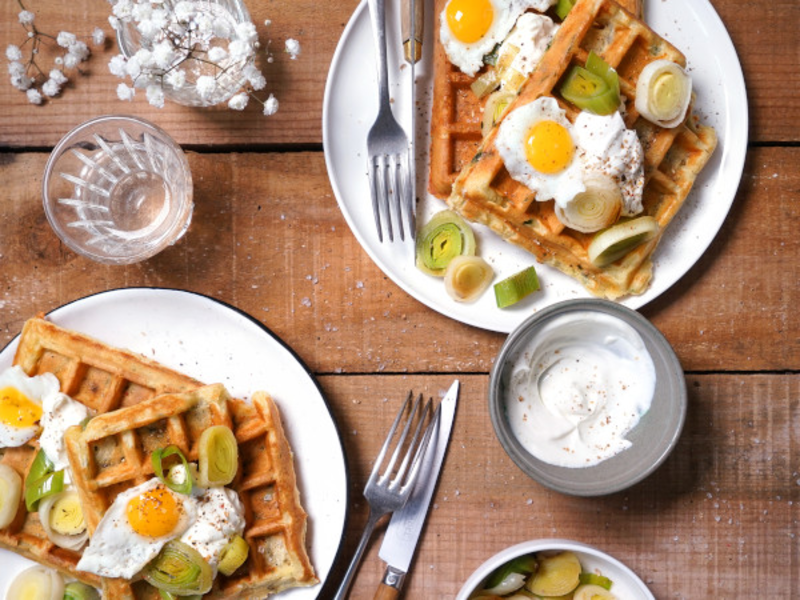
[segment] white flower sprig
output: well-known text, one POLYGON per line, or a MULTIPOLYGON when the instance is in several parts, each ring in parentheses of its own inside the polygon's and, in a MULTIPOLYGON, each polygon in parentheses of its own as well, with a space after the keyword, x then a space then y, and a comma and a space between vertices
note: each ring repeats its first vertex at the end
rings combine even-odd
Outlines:
MULTIPOLYGON (((43 104, 45 98, 52 98, 58 96, 69 79, 64 70, 76 70, 81 74, 80 64, 88 59, 91 53, 89 47, 74 34, 66 31, 61 31, 55 36, 43 32, 36 26, 34 13, 26 9, 21 0, 17 0, 20 8, 17 18, 27 34, 24 40, 20 45, 10 44, 6 47, 6 57, 8 61, 8 71, 12 86, 25 93, 29 102, 38 105, 43 104), (54 45, 61 50, 54 60, 55 66, 49 69, 42 65, 40 52, 43 44, 54 45)), ((100 28, 95 28, 90 38, 95 45, 102 45, 105 40, 105 34, 100 28)))
POLYGON ((131 78, 131 86, 121 82, 117 88, 117 96, 122 100, 130 101, 135 97, 136 89, 144 89, 147 100, 152 106, 162 108, 169 94, 193 98, 191 103, 207 106, 226 101, 231 110, 245 110, 251 97, 262 104, 265 116, 277 112, 278 102, 271 93, 266 101, 254 94, 267 86, 266 78, 255 64, 256 53, 260 45, 256 28, 251 21, 235 23, 211 12, 207 3, 196 3, 189 0, 180 1, 170 9, 160 0, 111 0, 113 5, 110 23, 118 31, 122 28, 134 28, 140 46, 130 57, 122 54, 113 57, 109 63, 111 73, 123 79, 131 78))

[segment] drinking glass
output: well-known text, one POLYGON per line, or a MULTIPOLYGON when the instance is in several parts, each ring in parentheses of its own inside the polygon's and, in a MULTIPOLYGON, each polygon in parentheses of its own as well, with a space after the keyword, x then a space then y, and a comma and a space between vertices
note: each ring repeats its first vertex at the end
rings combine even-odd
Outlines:
POLYGON ((180 147, 162 129, 140 118, 113 115, 100 117, 83 123, 68 133, 55 147, 46 164, 43 183, 43 200, 47 219, 59 238, 71 249, 81 255, 105 264, 130 264, 150 258, 182 237, 189 227, 193 210, 193 193, 192 178, 187 159, 180 147))

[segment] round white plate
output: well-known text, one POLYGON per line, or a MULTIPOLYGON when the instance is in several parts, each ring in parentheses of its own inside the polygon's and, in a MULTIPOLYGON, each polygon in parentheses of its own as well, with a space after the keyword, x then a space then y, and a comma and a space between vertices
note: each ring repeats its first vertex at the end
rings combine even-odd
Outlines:
MULTIPOLYGON (((562 300, 591 296, 579 283, 551 267, 538 265, 530 254, 505 242, 483 226, 474 226, 479 244, 479 253, 494 267, 497 281, 535 263, 543 289, 510 309, 497 309, 491 290, 473 304, 457 303, 448 297, 441 280, 425 275, 414 267, 413 243, 378 243, 373 217, 366 171, 366 135, 377 114, 377 81, 374 45, 367 7, 363 1, 349 22, 339 42, 329 73, 323 105, 323 139, 327 168, 338 203, 354 235, 376 264, 399 286, 428 307, 464 323, 495 331, 509 332, 537 309, 562 300)), ((748 105, 741 67, 727 30, 708 0, 646 0, 645 9, 646 21, 653 29, 685 53, 697 96, 696 110, 703 122, 716 128, 720 144, 673 223, 669 226, 654 256, 654 279, 644 295, 627 298, 620 302, 636 310, 674 285, 701 257, 721 227, 735 196, 743 169, 748 137, 748 105)), ((432 68, 433 26, 427 26, 425 32, 423 61, 417 65, 416 120, 418 223, 423 223, 446 205, 427 193, 430 108, 432 97, 432 68)), ((399 29, 399 0, 387 1, 387 34, 389 53, 389 74, 394 113, 406 130, 411 131, 411 99, 410 70, 400 54, 399 29)), ((432 2, 427 2, 426 24, 433 24, 432 2)))
MULTIPOLYGON (((309 516, 308 537, 309 554, 320 581, 324 583, 340 548, 346 518, 348 487, 346 465, 340 438, 330 410, 314 378, 294 352, 264 326, 241 311, 205 296, 180 290, 131 288, 104 292, 72 302, 49 313, 48 318, 57 325, 87 334, 107 344, 137 352, 206 383, 222 383, 233 396, 247 400, 254 391, 262 390, 271 393, 280 410, 286 434, 293 449, 301 501, 309 516)), ((5 596, 5 585, 17 572, 33 563, 11 552, 0 549, 4 585, 0 585, 0 598, 5 596)), ((310 600, 318 597, 322 584, 314 587, 287 591, 280 597, 293 600, 310 600)), ((0 354, 0 371, 11 366, 18 342, 18 335, 0 354)))
POLYGON ((578 542, 560 539, 541 539, 521 543, 503 550, 487 560, 470 576, 456 597, 456 600, 468 600, 471 594, 496 568, 517 557, 531 553, 549 551, 573 551, 579 559, 584 572, 593 572, 601 574, 612 580, 613 584, 611 590, 617 598, 623 598, 627 600, 654 600, 654 596, 643 582, 632 570, 615 558, 591 546, 578 542))

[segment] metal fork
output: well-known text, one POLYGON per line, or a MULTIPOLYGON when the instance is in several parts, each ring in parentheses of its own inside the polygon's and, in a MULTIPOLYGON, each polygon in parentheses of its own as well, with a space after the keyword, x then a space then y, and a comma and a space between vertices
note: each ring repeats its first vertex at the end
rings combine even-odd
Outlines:
POLYGON ((411 391, 402 406, 391 428, 376 460, 364 490, 364 496, 368 503, 369 511, 366 525, 355 553, 333 600, 345 600, 352 581, 377 522, 384 516, 402 507, 413 489, 419 474, 423 457, 441 412, 437 410, 435 415, 429 419, 432 411, 432 400, 428 401, 419 414, 423 396, 419 395, 409 413, 409 408, 413 395, 411 391), (405 418, 405 422, 393 452, 385 469, 381 473, 381 468, 400 424, 405 418), (405 446, 406 440, 419 412, 411 441, 405 446), (405 453, 396 471, 395 469, 401 454, 405 449, 405 453))
POLYGON ((404 241, 403 213, 405 213, 409 231, 409 237, 413 239, 415 233, 414 194, 411 176, 413 169, 410 144, 408 136, 395 119, 391 109, 389 94, 385 22, 385 0, 368 0, 378 57, 379 113, 367 136, 368 171, 373 210, 379 241, 383 243, 384 231, 382 216, 385 223, 385 228, 389 241, 394 241, 393 212, 400 239, 404 241))

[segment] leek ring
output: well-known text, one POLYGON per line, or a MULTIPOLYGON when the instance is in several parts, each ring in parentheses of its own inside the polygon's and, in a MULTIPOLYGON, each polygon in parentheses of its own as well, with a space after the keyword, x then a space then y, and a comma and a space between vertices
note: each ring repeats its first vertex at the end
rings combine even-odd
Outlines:
POLYGON ((661 59, 652 62, 645 66, 642 70, 637 81, 635 108, 645 119, 665 128, 674 128, 685 120, 692 93, 692 79, 679 64, 665 59, 661 59))
POLYGON ((8 527, 14 520, 18 511, 22 494, 22 479, 18 473, 12 468, 5 464, 0 464, 0 529, 8 527))
POLYGON ((475 238, 471 228, 458 214, 451 210, 443 210, 433 216, 429 222, 423 226, 417 237, 416 248, 416 266, 425 273, 443 278, 447 266, 454 257, 461 255, 474 255, 476 248, 475 238))
POLYGON ((487 288, 492 280, 494 273, 490 265, 483 259, 478 256, 455 256, 449 263, 445 272, 445 288, 449 295, 458 302, 471 302, 477 299, 487 288))
POLYGON ((229 427, 219 425, 210 427, 203 432, 199 440, 198 453, 198 480, 201 487, 222 486, 230 484, 233 480, 238 469, 238 444, 234 434, 229 427))
POLYGON ((175 540, 170 540, 162 549, 155 559, 146 565, 142 572, 144 579, 154 587, 179 596, 207 593, 211 588, 213 581, 213 573, 211 567, 195 549, 182 542, 175 540))

